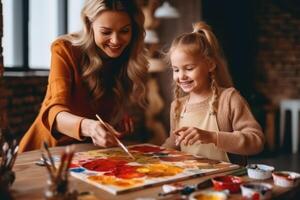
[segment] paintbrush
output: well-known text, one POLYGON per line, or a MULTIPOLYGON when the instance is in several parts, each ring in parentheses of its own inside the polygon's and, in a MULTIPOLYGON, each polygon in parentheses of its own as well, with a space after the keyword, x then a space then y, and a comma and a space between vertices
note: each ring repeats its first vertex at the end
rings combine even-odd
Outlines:
POLYGON ((56 184, 60 181, 62 177, 61 175, 63 172, 66 164, 66 160, 68 155, 67 155, 66 151, 64 151, 61 156, 60 164, 56 175, 56 184))
POLYGON ((11 169, 13 168, 17 155, 19 147, 18 145, 14 147, 13 148, 12 153, 13 151, 12 157, 10 161, 9 163, 8 161, 8 168, 11 169))
POLYGON ((7 155, 9 148, 9 146, 7 142, 5 142, 2 147, 2 154, 1 167, 3 167, 3 170, 7 162, 7 155))
POLYGON ((65 149, 65 150, 62 155, 61 160, 60 166, 57 175, 57 189, 59 193, 64 193, 67 191, 68 183, 68 179, 69 169, 74 153, 74 146, 67 146, 65 149))
POLYGON ((15 161, 15 160, 17 156, 18 146, 15 146, 15 144, 10 145, 6 142, 5 142, 2 148, 2 157, 1 164, 2 170, 11 170, 15 161))
POLYGON ((67 146, 65 150, 66 155, 67 155, 65 160, 63 171, 61 177, 66 180, 68 175, 69 168, 74 154, 74 146, 67 146))
POLYGON ((106 124, 96 113, 96 116, 99 121, 111 134, 117 142, 120 147, 134 160, 135 160, 135 158, 129 151, 121 141, 116 137, 115 132, 114 130, 107 125, 106 124))
POLYGON ((43 153, 41 153, 42 159, 44 163, 44 166, 46 166, 46 168, 49 174, 51 181, 52 182, 56 181, 55 180, 55 176, 54 173, 51 168, 49 163, 48 163, 47 159, 43 153))
POLYGON ((172 191, 159 193, 159 196, 165 196, 173 194, 175 194, 179 193, 183 195, 188 195, 197 190, 205 189, 212 186, 212 184, 211 179, 208 179, 204 181, 197 184, 191 185, 187 185, 182 188, 173 190, 172 191))
POLYGON ((45 195, 46 199, 77 199, 77 192, 71 192, 73 193, 68 192, 68 175, 69 169, 74 153, 74 146, 67 146, 61 155, 60 162, 60 163, 57 169, 55 165, 54 164, 54 160, 53 160, 50 152, 45 142, 45 148, 47 152, 47 154, 45 157, 44 151, 41 153, 44 164, 49 174, 49 177, 51 181, 47 182, 48 186, 45 192, 45 195), (47 155, 50 158, 46 158, 47 155))
POLYGON ((47 159, 51 161, 50 162, 54 172, 56 171, 56 168, 54 163, 53 158, 49 149, 48 145, 46 141, 44 141, 43 144, 44 148, 46 151, 49 158, 47 159))

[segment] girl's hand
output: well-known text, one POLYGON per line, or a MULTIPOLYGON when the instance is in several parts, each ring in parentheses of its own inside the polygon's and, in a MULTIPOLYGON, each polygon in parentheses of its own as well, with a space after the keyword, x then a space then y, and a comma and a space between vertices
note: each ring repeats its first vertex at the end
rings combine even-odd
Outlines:
POLYGON ((203 144, 213 143, 216 144, 217 142, 217 134, 216 132, 212 132, 196 128, 197 127, 183 127, 179 129, 174 131, 173 134, 175 134, 176 138, 175 143, 178 147, 180 144, 187 145, 192 145, 196 143, 197 142, 199 142, 203 144))
POLYGON ((103 122, 113 130, 111 131, 107 130, 104 125, 103 125, 97 120, 87 119, 83 119, 81 123, 81 132, 82 136, 89 137, 91 137, 92 141, 93 141, 94 145, 102 147, 108 147, 115 146, 117 145, 117 141, 115 140, 113 135, 117 136, 115 137, 120 137, 121 135, 120 133, 116 131, 113 127, 108 124, 109 123, 103 122))

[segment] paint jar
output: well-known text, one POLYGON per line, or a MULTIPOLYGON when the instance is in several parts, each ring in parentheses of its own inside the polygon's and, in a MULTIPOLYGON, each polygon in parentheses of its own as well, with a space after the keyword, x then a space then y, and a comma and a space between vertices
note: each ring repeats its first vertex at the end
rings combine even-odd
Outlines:
POLYGON ((213 185, 215 190, 219 190, 217 191, 224 190, 229 190, 231 194, 232 193, 236 193, 240 191, 240 186, 242 183, 243 182, 241 178, 236 176, 224 175, 226 176, 219 176, 212 178, 213 185))
POLYGON ((192 193, 189 197, 189 200, 225 200, 227 199, 227 195, 229 195, 225 192, 217 191, 213 191, 207 190, 209 191, 200 191, 192 193))
POLYGON ((68 179, 60 179, 52 181, 50 177, 47 179, 46 186, 44 193, 44 198, 47 200, 77 200, 78 194, 77 190, 73 190, 71 191, 69 187, 69 183, 68 179))
POLYGON ((278 172, 273 172, 272 174, 274 182, 275 185, 283 187, 293 187, 299 185, 300 181, 300 174, 298 173, 287 171, 276 171, 278 172))
POLYGON ((250 164, 246 166, 247 170, 248 176, 253 179, 263 180, 268 179, 272 177, 272 172, 273 172, 275 168, 272 166, 270 166, 262 164, 250 164))
POLYGON ((3 168, 5 169, 0 168, 0 179, 1 185, 5 188, 10 188, 15 180, 16 176, 15 177, 15 172, 10 169, 7 169, 3 168))
POLYGON ((267 183, 252 182, 254 183, 247 183, 241 184, 241 188, 243 199, 251 199, 260 200, 264 200, 271 199, 272 195, 272 185, 267 183))

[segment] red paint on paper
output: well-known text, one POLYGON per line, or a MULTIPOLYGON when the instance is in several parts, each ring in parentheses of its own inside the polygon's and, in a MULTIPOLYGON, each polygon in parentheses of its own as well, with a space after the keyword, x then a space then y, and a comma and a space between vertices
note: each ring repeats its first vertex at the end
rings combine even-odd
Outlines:
POLYGON ((148 153, 153 152, 151 153, 156 152, 160 152, 164 150, 165 149, 162 149, 158 147, 144 145, 142 146, 137 146, 130 148, 130 150, 139 151, 139 152, 148 153))
POLYGON ((112 171, 104 174, 107 175, 114 176, 119 178, 126 179, 130 179, 144 177, 145 175, 145 174, 137 172, 138 167, 136 166, 122 165, 124 166, 117 167, 112 171))
POLYGON ((121 160, 102 159, 98 159, 90 162, 88 162, 83 164, 82 166, 87 169, 90 170, 102 172, 112 171, 116 169, 117 167, 121 167, 127 164, 129 162, 121 160))

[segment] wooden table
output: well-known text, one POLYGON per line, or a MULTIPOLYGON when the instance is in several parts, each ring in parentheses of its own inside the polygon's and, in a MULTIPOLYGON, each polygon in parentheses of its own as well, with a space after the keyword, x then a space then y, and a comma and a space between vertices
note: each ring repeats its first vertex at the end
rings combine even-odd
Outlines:
MULTIPOLYGON (((14 197, 18 200, 28 199, 32 200, 39 199, 43 199, 43 193, 46 187, 47 172, 45 167, 38 166, 34 163, 40 159, 41 154, 39 150, 35 151, 32 151, 19 154, 13 169, 16 173, 16 179, 12 187, 12 193, 14 197)), ((76 188, 80 192, 89 191, 93 193, 99 200, 105 199, 114 200, 132 200, 137 198, 146 197, 158 198, 158 193, 161 192, 161 186, 152 187, 140 190, 117 195, 113 195, 105 191, 104 191, 71 176, 70 177, 70 183, 71 187, 76 188)), ((299 195, 299 186, 297 190, 295 188, 289 189, 274 186, 273 191, 273 197, 277 199, 289 199, 299 195)), ((198 178, 195 178, 184 181, 183 180, 184 184, 193 184, 201 182, 209 179, 214 176, 226 174, 230 174, 230 172, 223 173, 215 174, 211 176, 207 176, 198 178)), ((76 147, 76 151, 83 151, 95 149, 97 148, 90 144, 77 144, 76 147)), ((59 155, 64 149, 64 147, 56 147, 51 149, 51 153, 54 155, 59 155)), ((241 199, 241 194, 235 194, 229 196, 228 200, 241 199)), ((246 181, 251 181, 251 179, 246 176, 241 177, 246 181)), ((265 181, 273 184, 272 179, 265 181)), ((171 199, 176 199, 172 197, 171 199)))

